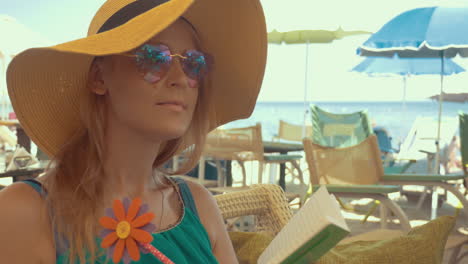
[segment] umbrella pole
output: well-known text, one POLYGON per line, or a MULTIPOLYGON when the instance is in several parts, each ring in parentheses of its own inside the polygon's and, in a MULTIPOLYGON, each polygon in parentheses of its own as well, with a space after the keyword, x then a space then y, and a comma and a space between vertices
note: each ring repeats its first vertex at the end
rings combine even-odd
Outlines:
POLYGON ((437 134, 436 143, 436 149, 435 164, 434 173, 439 174, 440 172, 440 164, 439 166, 440 158, 440 153, 439 155, 440 147, 441 126, 442 116, 443 96, 443 89, 444 71, 445 73, 444 64, 444 51, 441 51, 441 79, 440 88, 439 103, 438 124, 437 134))
POLYGON ((308 114, 309 111, 307 102, 308 102, 307 98, 308 84, 308 67, 309 47, 309 42, 307 39, 306 46, 305 66, 304 89, 304 116, 302 132, 302 137, 303 139, 306 135, 306 122, 308 114))
POLYGON ((408 75, 404 75, 403 80, 403 104, 402 106, 403 114, 407 113, 406 112, 406 99, 407 83, 407 79, 408 75))

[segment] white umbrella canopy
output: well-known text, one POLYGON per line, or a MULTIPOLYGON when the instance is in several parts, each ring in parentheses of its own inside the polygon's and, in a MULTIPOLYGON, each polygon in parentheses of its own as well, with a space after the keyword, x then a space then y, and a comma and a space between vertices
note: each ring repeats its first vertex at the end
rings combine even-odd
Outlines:
POLYGON ((0 34, 1 38, 0 45, 0 119, 8 119, 8 107, 11 105, 8 97, 6 83, 6 70, 10 61, 11 61, 14 56, 26 49, 34 47, 47 46, 52 45, 51 41, 47 40, 38 33, 31 30, 17 21, 15 18, 7 15, 0 15, 0 34))

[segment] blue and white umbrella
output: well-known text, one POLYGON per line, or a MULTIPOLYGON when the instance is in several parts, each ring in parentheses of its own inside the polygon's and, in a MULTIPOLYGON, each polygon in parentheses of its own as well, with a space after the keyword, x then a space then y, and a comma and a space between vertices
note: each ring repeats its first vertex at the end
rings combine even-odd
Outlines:
POLYGON ((438 118, 439 122, 436 143, 437 151, 435 160, 435 164, 439 164, 439 145, 443 95, 443 76, 445 65, 443 58, 459 55, 463 57, 468 57, 468 7, 427 7, 425 8, 419 8, 407 11, 397 16, 385 24, 379 31, 374 34, 358 48, 357 53, 362 56, 384 56, 391 57, 397 54, 402 58, 407 57, 432 58, 440 58, 440 66, 441 85, 439 101, 439 114, 438 118))
MULTIPOLYGON (((383 57, 367 57, 360 63, 353 68, 352 71, 366 73, 373 76, 385 74, 405 76, 412 75, 437 75, 441 73, 441 60, 438 58, 400 58, 396 53, 393 58, 383 57)), ((446 58, 444 60, 444 70, 443 75, 448 75, 457 74, 465 71, 466 70, 450 59, 446 58)))
MULTIPOLYGON (((367 57, 360 63, 351 70, 352 71, 368 74, 370 76, 379 76, 394 75, 403 76, 403 109, 405 109, 407 76, 416 75, 433 75, 441 73, 441 60, 438 58, 399 58, 396 53, 393 58, 383 57, 367 57)), ((450 75, 465 72, 464 68, 454 62, 450 59, 444 59, 444 66, 445 64, 443 75, 450 75)))
POLYGON ((384 56, 391 57, 397 52, 400 57, 455 57, 457 54, 463 57, 468 57, 468 7, 427 7, 409 10, 397 16, 388 22, 359 47, 358 52, 361 56, 384 56))

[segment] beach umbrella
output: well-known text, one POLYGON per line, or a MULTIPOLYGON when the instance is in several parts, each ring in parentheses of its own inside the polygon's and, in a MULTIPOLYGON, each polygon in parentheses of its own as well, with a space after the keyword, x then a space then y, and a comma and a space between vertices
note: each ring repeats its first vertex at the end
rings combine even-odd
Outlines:
POLYGON ((371 32, 363 31, 344 31, 341 27, 336 30, 298 30, 283 32, 279 32, 274 30, 268 34, 268 42, 272 44, 305 44, 305 63, 304 86, 304 110, 303 133, 303 137, 305 134, 305 123, 307 118, 308 108, 307 92, 308 90, 307 83, 308 85, 309 49, 309 45, 312 43, 330 43, 336 40, 341 39, 345 37, 350 36, 365 34, 371 34, 371 32))
POLYGON ((13 57, 28 48, 51 45, 51 42, 43 37, 38 33, 31 30, 19 22, 13 17, 5 15, 0 15, 0 34, 1 38, 0 45, 0 101, 1 108, 0 115, 0 119, 7 119, 7 107, 11 104, 8 98, 6 84, 6 70, 10 61, 11 61, 13 57))
MULTIPOLYGON (((354 67, 351 71, 363 73, 372 76, 403 76, 403 108, 405 109, 406 96, 407 78, 413 75, 430 75, 441 74, 441 60, 438 58, 400 58, 396 53, 393 58, 383 57, 367 57, 360 63, 354 67)), ((450 75, 465 72, 465 69, 451 60, 452 59, 444 58, 444 68, 443 75, 450 75)))
POLYGON ((445 70, 444 58, 448 57, 451 58, 457 55, 464 57, 468 57, 468 7, 427 7, 413 9, 405 12, 392 19, 360 46, 357 51, 361 56, 386 56, 391 57, 396 53, 401 57, 440 58, 441 62, 440 73, 441 78, 440 87, 438 125, 436 140, 436 149, 437 151, 435 161, 437 173, 439 169, 440 131, 442 110, 443 94, 443 74, 445 70))

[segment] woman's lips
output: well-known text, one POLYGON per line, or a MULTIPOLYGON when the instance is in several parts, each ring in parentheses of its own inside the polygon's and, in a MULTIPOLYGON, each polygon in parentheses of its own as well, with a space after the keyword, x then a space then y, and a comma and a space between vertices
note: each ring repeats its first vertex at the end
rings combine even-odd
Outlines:
POLYGON ((173 111, 180 112, 184 111, 186 108, 186 107, 183 103, 177 102, 161 102, 156 104, 157 106, 165 108, 173 111))

